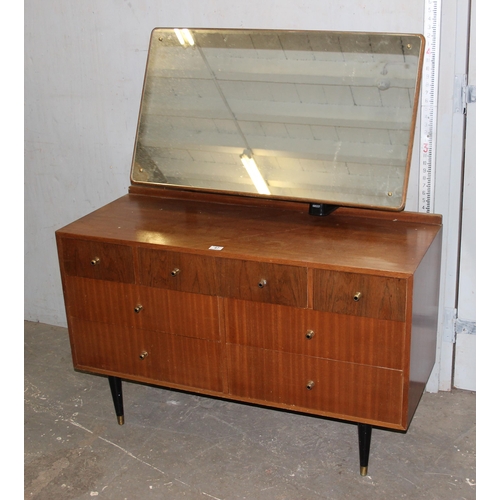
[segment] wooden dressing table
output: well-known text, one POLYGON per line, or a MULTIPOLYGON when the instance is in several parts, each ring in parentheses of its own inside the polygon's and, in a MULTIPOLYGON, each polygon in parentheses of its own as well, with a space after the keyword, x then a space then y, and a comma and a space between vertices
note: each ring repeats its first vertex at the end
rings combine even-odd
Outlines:
MULTIPOLYGON (((181 47, 172 30, 154 30, 152 38, 130 189, 128 194, 56 232, 62 280, 74 366, 79 370, 108 376, 119 424, 125 423, 121 379, 132 380, 213 396, 340 419, 358 423, 361 475, 367 471, 372 426, 407 430, 435 361, 441 239, 441 216, 400 211, 405 197, 410 154, 405 159, 398 206, 365 206, 329 198, 257 194, 245 175, 223 180, 228 183, 243 182, 238 191, 204 186, 198 187, 178 182, 158 158, 178 169, 182 153, 189 150, 191 159, 203 148, 190 139, 190 146, 161 149, 155 142, 159 117, 154 113, 164 101, 146 102, 160 80, 151 77, 167 70, 175 73, 184 65, 175 61, 158 68, 154 63, 154 44, 170 40, 170 48, 191 50, 190 65, 194 55, 213 69, 210 57, 217 59, 221 70, 229 71, 223 51, 237 51, 236 39, 246 51, 248 38, 281 37, 282 44, 298 33, 192 30, 198 49, 181 47), (338 208, 325 217, 310 214, 331 204, 338 208)), ((211 119, 219 130, 228 130, 246 103, 233 101, 240 77, 223 79, 208 92, 206 80, 198 79, 193 84, 184 73, 184 85, 196 89, 204 110, 220 98, 233 112, 226 122, 218 111, 211 119)), ((181 136, 169 120, 175 108, 187 128, 182 99, 172 105, 159 129, 168 129, 174 143, 181 136)), ((198 135, 206 150, 216 158, 214 144, 206 145, 208 133, 204 128, 198 135)), ((421 49, 419 44, 413 88, 417 96, 421 49)), ((310 128, 341 127, 316 118, 310 128)), ((263 150, 252 146, 258 166, 265 164, 263 150)), ((268 170, 266 181, 271 193, 279 183, 268 170)), ((242 132, 249 127, 247 114, 237 126, 242 132)), ((220 151, 236 157, 227 140, 220 151)), ((325 162, 325 158, 303 154, 308 160, 325 162)), ((303 91, 303 82, 286 85, 303 91)), ((302 33, 291 47, 298 51, 302 33)), ((170 94, 177 82, 166 83, 170 94)), ((233 59, 230 71, 240 68, 233 59)), ((281 155, 273 150, 267 160, 281 155)), ((412 127, 407 147, 411 151, 412 127)), ((208 120, 206 113, 198 121, 208 120)))

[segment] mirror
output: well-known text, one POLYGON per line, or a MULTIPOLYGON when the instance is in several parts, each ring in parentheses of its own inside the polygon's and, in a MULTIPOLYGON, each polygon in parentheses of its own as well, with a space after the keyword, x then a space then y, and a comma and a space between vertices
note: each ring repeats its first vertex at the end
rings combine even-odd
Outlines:
POLYGON ((416 116, 424 40, 421 35, 300 31, 182 29, 154 29, 151 38, 131 175, 132 184, 170 187, 347 206, 402 210, 405 202, 416 116))

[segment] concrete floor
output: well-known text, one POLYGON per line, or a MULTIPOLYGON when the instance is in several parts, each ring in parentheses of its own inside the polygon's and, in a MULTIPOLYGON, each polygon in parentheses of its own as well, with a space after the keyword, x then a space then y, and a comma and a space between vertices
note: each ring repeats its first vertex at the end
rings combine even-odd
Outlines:
POLYGON ((25 322, 25 499, 141 499, 249 499, 253 500, 380 499, 472 499, 476 497, 475 393, 460 391, 424 395, 408 432, 402 433, 373 429, 368 477, 359 476, 357 427, 351 424, 202 397, 124 381, 125 426, 117 425, 107 378, 73 371, 66 329, 37 323, 25 322))

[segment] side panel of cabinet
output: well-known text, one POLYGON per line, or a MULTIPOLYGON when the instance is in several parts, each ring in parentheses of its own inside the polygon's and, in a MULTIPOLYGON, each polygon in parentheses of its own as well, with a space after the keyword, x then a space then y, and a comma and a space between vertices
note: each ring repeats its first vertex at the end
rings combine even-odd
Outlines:
POLYGON ((409 426, 425 388, 435 363, 436 354, 438 314, 439 292, 439 271, 441 262, 442 232, 440 232, 435 239, 418 267, 413 279, 413 284, 411 325, 408 321, 408 328, 411 328, 411 346, 409 350, 411 354, 409 374, 408 405, 407 425, 409 426))

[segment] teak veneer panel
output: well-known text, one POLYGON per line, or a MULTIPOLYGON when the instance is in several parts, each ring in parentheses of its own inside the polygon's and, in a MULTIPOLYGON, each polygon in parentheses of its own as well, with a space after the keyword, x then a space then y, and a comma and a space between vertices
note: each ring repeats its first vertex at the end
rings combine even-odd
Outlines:
POLYGON ((405 342, 405 323, 329 313, 269 304, 225 299, 224 304, 226 342, 236 344, 344 361, 403 370, 405 342))
POLYGON ((184 386, 189 388, 222 392, 222 374, 221 343, 213 341, 183 337, 118 325, 111 325, 80 320, 71 322, 75 367, 82 369, 107 374, 115 374, 148 380, 166 385, 184 386), (139 357, 145 351, 147 355, 143 360, 139 357))
POLYGON ((406 280, 402 279, 373 276, 357 273, 350 273, 322 270, 313 270, 313 287, 314 291, 313 304, 314 309, 324 311, 398 321, 404 321, 406 316, 406 280), (359 294, 358 300, 354 301, 355 294, 359 294))
POLYGON ((352 420, 370 421, 395 428, 401 428, 405 425, 402 414, 403 400, 403 373, 400 371, 323 359, 314 357, 235 345, 228 345, 229 393, 256 402, 276 403, 288 408, 303 411, 317 410, 334 417, 352 420), (310 381, 315 382, 311 390, 306 387, 310 381))
POLYGON ((215 259, 211 257, 186 254, 148 248, 138 248, 138 269, 139 283, 146 286, 166 288, 174 290, 211 295, 218 295, 219 289, 218 281, 216 277, 216 270, 215 259))
POLYGON ((276 203, 227 203, 227 197, 160 197, 129 194, 56 232, 69 330, 75 368, 177 388, 396 429, 407 429, 433 366, 435 357, 441 235, 439 216, 409 213, 389 214, 370 210, 340 209, 326 217, 311 217, 302 207, 282 208, 276 203), (314 338, 306 339, 307 330, 314 330, 314 338), (314 389, 306 389, 309 379, 315 382, 314 389), (352 298, 356 292, 362 293, 359 302, 352 298), (91 265, 96 256, 100 264, 91 265), (140 360, 143 351, 149 354, 140 360))
POLYGON ((79 318, 90 321, 142 328, 193 337, 220 340, 217 301, 216 297, 165 290, 113 282, 95 281, 87 279, 68 277, 66 298, 68 315, 75 318, 79 318), (142 306, 139 312, 134 312, 138 305, 142 306))
POLYGON ((407 277, 413 274, 441 227, 437 222, 440 217, 426 214, 406 213, 389 214, 367 210, 351 210, 335 212, 325 218, 309 216, 306 211, 290 211, 273 207, 255 207, 128 194, 58 231, 59 234, 80 239, 93 239, 130 245, 149 246, 173 251, 295 265, 309 265, 313 267, 358 272, 362 271, 377 275, 389 274, 400 277, 407 277), (211 251, 210 246, 222 246, 222 251, 211 251))
POLYGON ((253 301, 259 301, 301 307, 307 307, 307 268, 250 261, 245 261, 225 259, 219 259, 220 277, 220 296, 230 297, 253 301))
POLYGON ((78 276, 100 280, 104 280, 117 281, 127 283, 132 283, 135 281, 132 249, 128 246, 124 245, 112 244, 95 241, 67 238, 64 244, 62 258, 64 268, 64 272, 70 276, 78 276))

